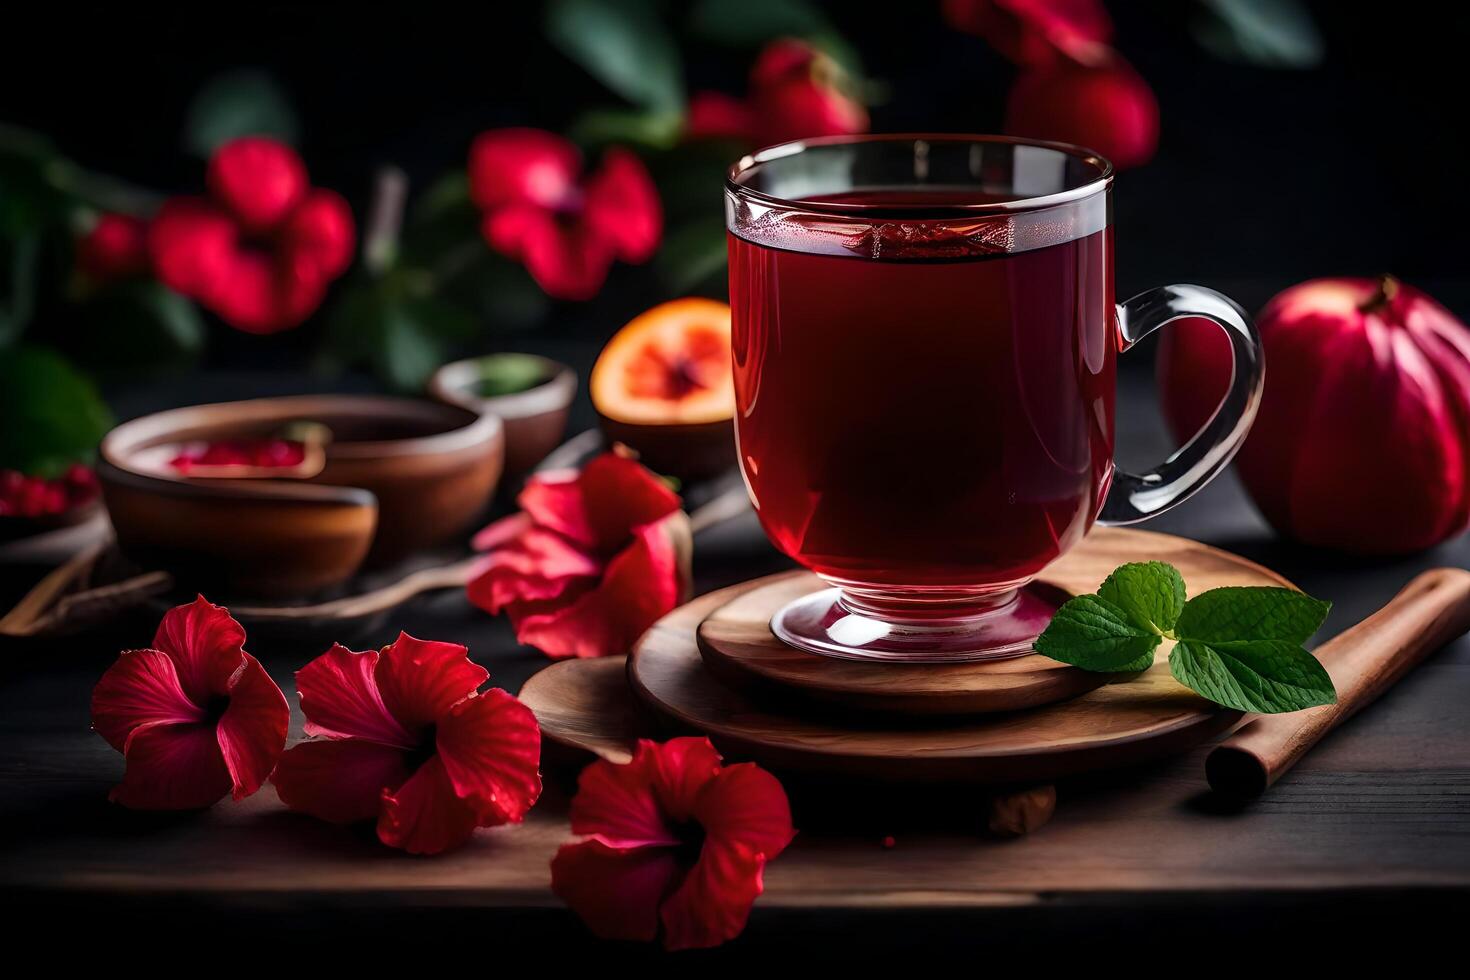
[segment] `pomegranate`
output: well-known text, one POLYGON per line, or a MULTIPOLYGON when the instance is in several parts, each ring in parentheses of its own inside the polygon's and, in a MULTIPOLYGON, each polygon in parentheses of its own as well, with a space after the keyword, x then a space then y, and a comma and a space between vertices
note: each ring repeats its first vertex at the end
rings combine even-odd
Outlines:
MULTIPOLYGON (((1280 532, 1308 544, 1367 554, 1402 554, 1428 548, 1463 531, 1470 522, 1470 330, 1430 296, 1387 275, 1380 279, 1346 278, 1313 280, 1287 289, 1272 299, 1257 317, 1268 367, 1262 406, 1237 462, 1240 475, 1261 512, 1280 532)), ((1158 362, 1165 415, 1178 439, 1188 438, 1206 421, 1225 392, 1231 370, 1228 343, 1213 324, 1194 320, 1166 333, 1158 362)))

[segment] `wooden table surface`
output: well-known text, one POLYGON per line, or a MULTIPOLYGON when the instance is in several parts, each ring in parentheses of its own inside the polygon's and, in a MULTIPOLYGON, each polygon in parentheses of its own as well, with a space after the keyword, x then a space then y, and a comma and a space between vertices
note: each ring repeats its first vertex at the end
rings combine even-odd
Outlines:
MULTIPOLYGON (((1027 838, 997 841, 980 835, 965 801, 910 787, 803 787, 797 798, 798 841, 770 867, 749 928, 728 955, 759 955, 800 940, 857 957, 925 940, 988 943, 993 950, 1045 940, 1100 942, 1143 921, 1166 944, 1209 934, 1291 936, 1316 920, 1340 929, 1448 925, 1470 908, 1470 640, 1447 648, 1323 743, 1252 807, 1228 812, 1206 792, 1202 750, 1167 763, 1062 786, 1054 822, 1027 838)), ((548 860, 564 838, 567 770, 550 770, 547 794, 524 825, 484 832, 461 851, 426 860, 388 851, 367 832, 334 828, 284 811, 269 786, 250 800, 191 815, 133 814, 106 803, 107 789, 122 775, 122 759, 87 727, 90 689, 121 645, 147 642, 135 634, 0 647, 0 899, 9 924, 48 920, 60 911, 107 910, 92 921, 122 930, 164 909, 203 932, 252 916, 300 937, 299 912, 309 909, 314 928, 358 928, 379 921, 450 930, 471 921, 478 937, 543 936, 572 950, 593 950, 581 928, 548 892, 548 860)), ((1231 476, 1152 528, 1199 538, 1269 565, 1335 606, 1322 635, 1332 635, 1372 611, 1422 568, 1470 559, 1466 540, 1409 560, 1375 564, 1296 551, 1271 539, 1231 476)), ((361 643, 385 643, 400 628, 424 637, 465 642, 497 683, 514 690, 545 658, 516 646, 505 624, 470 608, 457 593, 422 598, 361 643)), ((701 537, 697 560, 700 591, 783 567, 750 521, 739 521, 701 537)), ((318 650, 253 649, 290 696, 291 672, 318 650)), ((1147 449, 1157 430, 1123 428, 1119 436, 1147 449)), ((293 738, 300 736, 301 716, 293 695, 293 738)), ((1149 415, 1135 403, 1120 421, 1149 415)))

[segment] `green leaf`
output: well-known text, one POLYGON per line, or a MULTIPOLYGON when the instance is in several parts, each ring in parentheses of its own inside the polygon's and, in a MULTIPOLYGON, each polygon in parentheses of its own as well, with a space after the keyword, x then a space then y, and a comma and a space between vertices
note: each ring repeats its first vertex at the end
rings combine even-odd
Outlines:
POLYGON ((675 41, 647 0, 555 0, 547 7, 546 32, 551 43, 602 83, 633 104, 651 110, 683 112, 682 66, 675 41))
POLYGON ((136 280, 104 287, 79 308, 74 335, 68 338, 67 350, 102 377, 122 374, 131 377, 141 372, 151 373, 193 364, 204 345, 206 325, 196 304, 154 280, 136 280))
POLYGON ((1208 643, 1196 640, 1180 640, 1169 657, 1171 673, 1181 683, 1214 702, 1240 710, 1262 713, 1288 712, 1336 702, 1336 693, 1330 677, 1317 659, 1294 642, 1278 639, 1260 639, 1208 643))
POLYGON ((1300 0, 1205 0, 1201 13, 1192 25, 1192 31, 1201 45, 1219 58, 1272 68, 1305 69, 1317 67, 1323 61, 1325 44, 1309 10, 1300 0))
POLYGON ((683 115, 677 112, 604 109, 588 111, 577 117, 569 126, 567 136, 584 147, 596 147, 611 144, 631 144, 659 150, 671 148, 679 139, 683 125, 683 115))
POLYGON ((1081 595, 1069 600, 1059 609, 1046 629, 1036 640, 1035 649, 1044 656, 1091 671, 1116 672, 1142 670, 1152 663, 1153 653, 1162 640, 1157 633, 1134 623, 1129 615, 1110 602, 1095 595, 1081 595))
POLYGON ((24 331, 33 316, 39 271, 40 239, 35 235, 27 235, 10 241, 0 240, 0 349, 15 341, 24 331))
POLYGON ((728 249, 725 226, 722 217, 692 222, 667 234, 656 260, 656 268, 661 278, 673 293, 685 293, 708 282, 726 269, 728 249))
POLYGON ((820 9, 805 0, 742 0, 738 4, 725 0, 700 0, 694 5, 689 18, 690 31, 701 39, 729 45, 754 46, 779 37, 807 38, 831 31, 830 22, 820 9))
POLYGON ((235 138, 250 135, 272 136, 286 143, 296 143, 299 131, 299 122, 284 91, 268 73, 254 69, 243 69, 220 74, 205 84, 193 98, 187 112, 184 137, 185 148, 200 157, 208 157, 215 149, 235 138))
POLYGON ((24 346, 6 352, 0 359, 0 428, 0 466, 38 475, 56 475, 70 463, 89 458, 112 423, 112 417, 93 384, 57 352, 42 347, 24 346))
POLYGON ((1161 635, 1170 635, 1185 604, 1185 585, 1178 570, 1165 562, 1151 561, 1121 565, 1102 583, 1097 594, 1126 613, 1134 624, 1161 635))
POLYGON ((1223 587, 1208 591, 1190 600, 1179 616, 1175 631, 1179 638, 1208 642, 1263 639, 1287 641, 1300 646, 1320 627, 1331 607, 1330 603, 1315 599, 1292 589, 1264 587, 1223 587))

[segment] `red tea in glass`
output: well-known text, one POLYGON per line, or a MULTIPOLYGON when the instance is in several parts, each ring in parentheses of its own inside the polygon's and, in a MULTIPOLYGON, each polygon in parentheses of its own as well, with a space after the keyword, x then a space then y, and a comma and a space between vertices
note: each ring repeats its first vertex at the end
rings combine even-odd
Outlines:
POLYGON ((1258 349, 1252 325, 1228 299, 1198 287, 1169 287, 1114 306, 1109 166, 1093 153, 1059 145, 980 137, 862 137, 809 141, 772 148, 735 165, 727 189, 737 435, 742 470, 763 527, 776 546, 833 585, 779 612, 772 626, 784 641, 820 653, 856 658, 950 661, 1023 654, 1056 607, 1056 596, 1025 585, 1101 519, 1121 524, 1146 518, 1192 493, 1227 462, 1248 427, 1260 386, 1258 349), (1116 472, 1112 461, 1116 355, 1149 330, 1184 315, 1214 318, 1234 340, 1237 384, 1205 432, 1156 472, 1140 476, 1116 472))

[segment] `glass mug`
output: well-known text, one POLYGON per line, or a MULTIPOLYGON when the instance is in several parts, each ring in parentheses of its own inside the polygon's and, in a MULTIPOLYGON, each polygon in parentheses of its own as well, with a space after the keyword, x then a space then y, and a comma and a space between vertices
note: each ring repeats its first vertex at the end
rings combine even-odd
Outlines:
POLYGON ((939 663, 1025 654, 1064 596, 1027 583, 1098 524, 1130 524, 1160 514, 1201 488, 1229 461, 1245 437, 1260 398, 1263 375, 1260 340, 1250 319, 1227 297, 1199 286, 1161 286, 1114 306, 1110 164, 1095 154, 1069 145, 1001 137, 880 135, 815 139, 772 146, 731 167, 725 187, 738 455, 748 492, 770 541, 831 585, 777 611, 771 629, 790 646, 841 658, 939 663), (1116 357, 1149 333, 1179 318, 1203 318, 1217 323, 1231 339, 1235 367, 1229 393, 1203 430, 1155 470, 1135 475, 1113 462, 1116 357))

